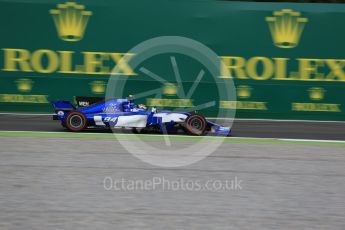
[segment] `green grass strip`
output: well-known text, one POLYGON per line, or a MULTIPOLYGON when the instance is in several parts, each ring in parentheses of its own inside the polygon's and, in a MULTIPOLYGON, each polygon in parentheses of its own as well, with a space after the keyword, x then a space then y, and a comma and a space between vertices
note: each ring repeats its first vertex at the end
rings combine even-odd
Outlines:
MULTIPOLYGON (((154 135, 144 134, 138 135, 124 134, 102 133, 83 133, 61 132, 48 132, 14 131, 0 131, 0 137, 31 137, 54 138, 80 138, 103 139, 112 139, 131 140, 135 140, 139 138, 142 140, 155 141, 164 141, 164 135, 154 135)), ((200 137, 175 135, 170 135, 169 138, 171 140, 186 141, 191 141, 195 142, 202 141, 220 141, 238 143, 268 144, 280 144, 309 145, 328 146, 341 147, 345 147, 345 142, 336 142, 310 141, 306 140, 302 141, 274 139, 275 138, 235 138, 229 137, 225 138, 219 137, 200 137)))

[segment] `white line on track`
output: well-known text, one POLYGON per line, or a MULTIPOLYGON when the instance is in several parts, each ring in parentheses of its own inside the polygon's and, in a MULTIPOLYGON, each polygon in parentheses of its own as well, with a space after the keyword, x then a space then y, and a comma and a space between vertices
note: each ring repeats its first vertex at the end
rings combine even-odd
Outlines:
POLYGON ((206 119, 220 119, 234 121, 234 120, 241 121, 259 121, 276 122, 301 122, 318 123, 345 123, 345 121, 332 121, 314 120, 299 120, 277 119, 264 119, 246 118, 234 118, 236 119, 230 118, 221 118, 209 117, 206 119))
POLYGON ((293 142, 297 141, 301 141, 316 142, 334 143, 345 143, 345 141, 339 140, 325 140, 309 139, 280 139, 278 140, 287 141, 293 141, 293 142))
MULTIPOLYGON (((61 132, 41 131, 13 131, 3 130, 5 131, 0 130, 0 132, 15 133, 41 133, 62 134, 72 134, 93 135, 97 135, 112 134, 122 136, 131 136, 144 135, 149 137, 150 136, 162 137, 163 135, 158 134, 135 134, 115 133, 81 133, 61 132)), ((250 140, 248 139, 255 140, 268 140, 289 141, 296 142, 294 141, 305 142, 314 142, 335 143, 345 143, 345 141, 343 140, 328 140, 308 139, 298 139, 278 138, 268 138, 248 137, 226 137, 227 138, 233 139, 237 139, 250 140)), ((194 136, 180 135, 164 135, 165 136, 175 137, 192 138, 197 138, 199 137, 194 136)), ((218 136, 203 136, 199 138, 224 139, 225 137, 218 136)))
POLYGON ((273 140, 286 141, 290 141, 294 142, 296 141, 305 142, 320 142, 337 143, 345 143, 345 140, 334 140, 312 139, 302 139, 284 138, 267 138, 249 137, 231 137, 229 138, 242 139, 250 139, 267 140, 273 140))

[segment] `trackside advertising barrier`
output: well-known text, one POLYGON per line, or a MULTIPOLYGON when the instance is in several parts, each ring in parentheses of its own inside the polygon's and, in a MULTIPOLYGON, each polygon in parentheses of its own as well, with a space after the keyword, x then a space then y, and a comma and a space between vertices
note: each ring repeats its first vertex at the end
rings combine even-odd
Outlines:
POLYGON ((52 112, 51 101, 62 99, 72 100, 76 96, 105 96, 108 80, 111 75, 129 76, 122 90, 123 95, 141 95, 138 100, 150 106, 156 105, 160 109, 186 109, 215 99, 214 104, 206 109, 201 109, 206 116, 215 116, 218 109, 232 110, 237 107, 236 117, 245 118, 301 119, 312 120, 345 120, 345 4, 313 4, 259 3, 205 0, 174 1, 170 0, 147 0, 143 1, 129 0, 72 1, 38 0, 0 0, 0 112, 52 112), (201 64, 186 55, 167 53, 149 57, 134 68, 123 60, 128 60, 138 54, 128 52, 134 47, 146 40, 162 36, 177 36, 192 39, 201 43, 215 52, 224 65, 219 67, 219 76, 233 80, 236 86, 236 100, 228 100, 220 97, 217 88, 218 80, 212 80, 211 74, 205 68, 200 75, 201 64), (118 73, 112 72, 116 65, 118 73))

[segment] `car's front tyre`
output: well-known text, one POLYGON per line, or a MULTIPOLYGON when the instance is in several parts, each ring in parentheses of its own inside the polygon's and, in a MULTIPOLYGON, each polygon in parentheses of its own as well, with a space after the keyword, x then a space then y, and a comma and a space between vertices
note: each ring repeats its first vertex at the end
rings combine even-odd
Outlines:
POLYGON ((202 116, 197 114, 191 114, 186 120, 184 124, 184 127, 188 134, 198 136, 204 135, 207 127, 207 123, 206 119, 202 116))

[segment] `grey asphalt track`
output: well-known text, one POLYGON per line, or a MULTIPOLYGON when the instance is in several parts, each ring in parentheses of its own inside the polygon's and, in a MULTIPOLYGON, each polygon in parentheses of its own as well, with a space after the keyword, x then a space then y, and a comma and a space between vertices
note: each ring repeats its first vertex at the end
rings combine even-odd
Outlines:
MULTIPOLYGON (((24 230, 71 229, 75 230, 132 229, 266 229, 323 229, 345 229, 345 148, 314 145, 225 143, 210 156, 199 162, 188 166, 177 168, 162 168, 149 165, 132 156, 114 139, 56 138, 10 137, 0 137, 0 230, 24 230), (167 184, 182 180, 194 184, 198 182, 202 185, 207 181, 229 181, 237 179, 239 186, 220 190, 216 186, 200 191, 195 188, 182 189, 182 186, 169 189, 167 184), (110 177, 113 181, 152 181, 156 178, 164 178, 166 185, 147 189, 129 187, 113 186, 109 183, 104 187, 104 179, 110 177)), ((159 141, 148 141, 150 145, 160 145, 159 141)), ((181 145, 190 146, 190 141, 181 141, 181 145)))
MULTIPOLYGON (((345 140, 345 122, 340 123, 328 122, 310 122, 292 121, 286 122, 266 121, 235 120, 232 131, 233 136, 240 137, 253 137, 276 138, 286 138, 309 139, 332 140, 345 140)), ((7 115, 0 115, 0 130, 23 131, 67 131, 62 128, 58 121, 53 121, 50 116, 7 115)), ((89 132, 96 132, 93 130, 89 130, 89 132)))

